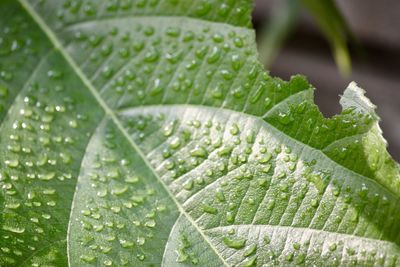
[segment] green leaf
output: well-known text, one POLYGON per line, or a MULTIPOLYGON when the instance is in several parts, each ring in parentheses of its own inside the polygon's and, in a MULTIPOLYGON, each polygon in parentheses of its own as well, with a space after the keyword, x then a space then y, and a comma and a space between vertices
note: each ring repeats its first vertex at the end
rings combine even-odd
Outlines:
POLYGON ((334 0, 301 0, 302 4, 310 11, 313 17, 323 33, 329 41, 333 51, 336 63, 342 74, 347 76, 351 74, 351 59, 347 43, 349 38, 353 43, 357 43, 345 19, 336 4, 334 0))
POLYGON ((180 0, 136 1, 25 1, 3 0, 0 4, 0 183, 2 189, 0 195, 0 266, 197 266, 330 265, 398 266, 400 259, 400 185, 399 166, 386 151, 386 142, 382 137, 374 107, 353 82, 345 92, 341 101, 344 112, 330 119, 324 118, 313 101, 313 89, 302 76, 295 76, 288 82, 267 75, 258 60, 253 29, 249 29, 251 2, 223 0, 193 1, 180 0))

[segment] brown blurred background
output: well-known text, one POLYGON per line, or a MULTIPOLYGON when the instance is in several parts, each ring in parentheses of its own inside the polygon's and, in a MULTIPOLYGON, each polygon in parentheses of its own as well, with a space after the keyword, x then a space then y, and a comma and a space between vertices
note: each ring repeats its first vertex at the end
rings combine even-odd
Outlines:
MULTIPOLYGON (((337 69, 329 44, 316 26, 311 16, 305 11, 301 13, 300 17, 270 68, 271 74, 286 79, 292 75, 298 73, 306 75, 308 79, 317 89, 315 93, 316 102, 325 116, 331 116, 340 112, 339 96, 351 81, 355 81, 367 91, 366 95, 378 107, 377 111, 382 120, 380 125, 389 144, 389 151, 398 162, 400 162, 400 0, 336 0, 337 4, 348 22, 355 36, 359 39, 364 51, 361 55, 352 50, 352 73, 350 77, 343 77, 337 69)), ((259 35, 270 17, 275 5, 282 0, 257 0, 254 15, 254 24, 259 35)))

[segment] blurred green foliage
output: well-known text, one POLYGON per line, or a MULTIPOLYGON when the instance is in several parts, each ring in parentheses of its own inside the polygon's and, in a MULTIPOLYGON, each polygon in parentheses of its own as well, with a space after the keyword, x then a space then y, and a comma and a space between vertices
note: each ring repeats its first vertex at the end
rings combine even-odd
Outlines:
POLYGON ((275 6, 269 21, 268 25, 264 28, 262 36, 260 40, 260 55, 262 62, 269 66, 277 55, 284 42, 298 21, 300 12, 304 10, 308 11, 314 20, 319 29, 329 42, 337 65, 341 73, 346 76, 351 73, 351 59, 348 46, 348 41, 355 42, 355 39, 344 17, 337 6, 334 0, 286 0, 280 2, 275 6))

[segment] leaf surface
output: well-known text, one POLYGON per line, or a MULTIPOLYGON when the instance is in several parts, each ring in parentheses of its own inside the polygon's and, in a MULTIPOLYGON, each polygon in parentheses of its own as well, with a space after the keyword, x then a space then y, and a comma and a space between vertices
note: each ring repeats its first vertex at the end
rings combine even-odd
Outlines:
POLYGON ((399 167, 386 151, 386 143, 381 134, 375 108, 353 82, 340 100, 344 111, 331 119, 324 118, 313 101, 313 87, 300 75, 287 82, 269 76, 258 61, 253 30, 249 29, 251 2, 222 0, 201 1, 171 0, 147 1, 19 1, 5 0, 0 3, 0 152, 0 208, 0 266, 188 266, 337 265, 395 266, 399 264, 400 248, 400 182, 399 167))

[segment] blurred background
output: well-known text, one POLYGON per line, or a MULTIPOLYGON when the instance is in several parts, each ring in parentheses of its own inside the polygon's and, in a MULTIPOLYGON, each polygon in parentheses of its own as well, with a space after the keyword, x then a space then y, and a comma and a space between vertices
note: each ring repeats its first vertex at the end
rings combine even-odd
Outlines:
POLYGON ((316 102, 325 116, 330 117, 340 112, 339 96, 351 81, 355 81, 368 92, 366 94, 377 107, 377 111, 381 119, 380 125, 389 144, 389 151, 396 160, 400 163, 400 0, 394 0, 257 0, 253 18, 257 34, 259 49, 263 61, 273 76, 278 76, 287 80, 294 74, 304 74, 317 89, 315 93, 316 102))

